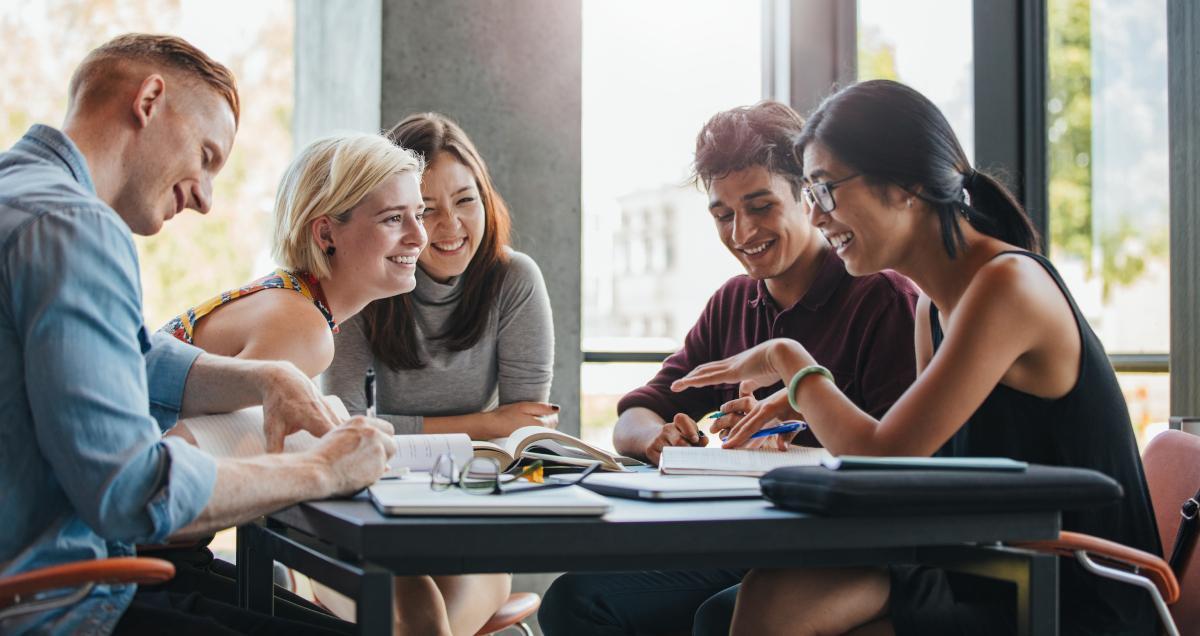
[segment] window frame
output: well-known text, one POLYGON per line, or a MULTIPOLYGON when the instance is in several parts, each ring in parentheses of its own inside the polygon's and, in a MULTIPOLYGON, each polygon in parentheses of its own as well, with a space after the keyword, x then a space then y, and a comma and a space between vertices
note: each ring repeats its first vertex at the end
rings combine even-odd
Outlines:
MULTIPOLYGON (((1052 230, 1048 216, 1048 152, 1046 136, 1047 0, 973 0, 975 139, 976 164, 1018 177, 1010 185, 1027 210, 1047 244, 1052 230)), ((803 112, 813 109, 828 92, 828 87, 853 82, 857 71, 857 3, 832 0, 763 0, 763 98, 787 101, 803 112), (807 59, 803 68, 792 67, 793 59, 807 59)), ((1200 377, 1200 355, 1186 354, 1187 365, 1181 365, 1183 353, 1110 353, 1110 361, 1117 373, 1168 373, 1173 366, 1195 367, 1200 377)), ((1192 338, 1200 349, 1200 336, 1181 335, 1175 324, 1200 324, 1200 296, 1190 287, 1172 283, 1172 352, 1179 351, 1181 342, 1192 338), (1191 311, 1176 310, 1181 303, 1191 311)), ((1189 236, 1200 234, 1200 222, 1192 215, 1178 214, 1174 186, 1183 176, 1172 169, 1172 281, 1185 266, 1195 281, 1200 270, 1200 259, 1189 256, 1187 263, 1177 266, 1175 252, 1179 245, 1176 235, 1189 236), (1182 232, 1176 232, 1176 224, 1185 221, 1182 232)), ((673 351, 643 351, 583 350, 583 363, 638 362, 663 362, 673 351)), ((1175 80, 1182 74, 1173 67, 1193 63, 1172 53, 1172 131, 1177 126, 1175 80)), ((1179 401, 1190 410, 1200 411, 1200 398, 1192 397, 1179 401)), ((1168 11, 1195 14, 1200 12, 1173 1, 1168 11)), ((1176 398, 1182 380, 1172 380, 1172 414, 1176 414, 1176 398)), ((1182 37, 1172 25, 1172 47, 1182 37)), ((1189 394, 1197 392, 1188 380, 1189 394)))

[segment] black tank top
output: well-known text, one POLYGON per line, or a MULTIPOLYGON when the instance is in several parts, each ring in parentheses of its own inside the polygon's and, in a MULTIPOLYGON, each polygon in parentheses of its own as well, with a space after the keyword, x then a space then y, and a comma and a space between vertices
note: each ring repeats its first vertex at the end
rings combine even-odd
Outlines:
MULTIPOLYGON (((1050 274, 1069 303, 1081 336, 1079 377, 1075 386, 1060 399, 1046 399, 998 384, 967 422, 936 454, 944 456, 1001 456, 1034 463, 1094 469, 1120 482, 1125 494, 1120 502, 1103 508, 1063 512, 1062 529, 1101 537, 1160 556, 1162 551, 1143 470, 1126 403, 1102 343, 1089 326, 1055 268, 1044 256, 1022 251, 1003 252, 1034 258, 1050 274)), ((1100 578, 1085 572, 1074 559, 1060 559, 1060 593, 1063 633, 1156 633, 1155 611, 1146 592, 1129 585, 1100 578)), ((933 349, 935 354, 943 339, 937 308, 931 305, 930 321, 933 349)))

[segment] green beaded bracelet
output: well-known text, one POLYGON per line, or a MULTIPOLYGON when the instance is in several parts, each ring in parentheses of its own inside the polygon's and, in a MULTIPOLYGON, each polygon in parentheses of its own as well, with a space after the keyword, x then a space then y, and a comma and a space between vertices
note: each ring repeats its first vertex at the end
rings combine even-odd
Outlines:
POLYGON ((833 383, 834 379, 832 373, 825 367, 818 365, 812 365, 801 369, 794 375, 788 384, 787 390, 787 394, 790 407, 797 412, 801 412, 796 402, 796 392, 800 381, 805 377, 811 374, 820 374, 833 383))

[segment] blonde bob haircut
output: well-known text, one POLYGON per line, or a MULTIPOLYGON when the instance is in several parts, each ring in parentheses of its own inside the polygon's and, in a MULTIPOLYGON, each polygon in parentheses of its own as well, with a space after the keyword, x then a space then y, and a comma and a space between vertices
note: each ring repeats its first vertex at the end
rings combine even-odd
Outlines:
POLYGON ((329 258, 318 245, 311 228, 314 221, 326 216, 338 224, 347 222, 354 207, 385 180, 397 174, 413 173, 419 182, 425 166, 422 158, 377 134, 349 134, 318 139, 304 148, 288 167, 277 193, 274 210, 274 229, 272 255, 279 264, 290 270, 308 272, 322 279, 330 275, 329 258))

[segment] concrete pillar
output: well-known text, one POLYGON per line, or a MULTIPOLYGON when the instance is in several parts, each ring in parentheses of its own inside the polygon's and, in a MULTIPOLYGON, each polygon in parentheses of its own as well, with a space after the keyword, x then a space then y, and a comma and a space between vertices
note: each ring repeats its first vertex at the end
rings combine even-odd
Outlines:
POLYGON ((341 131, 378 131, 380 127, 381 82, 382 78, 381 30, 382 0, 297 0, 295 8, 295 100, 293 114, 293 152, 297 152, 315 138, 341 131))

